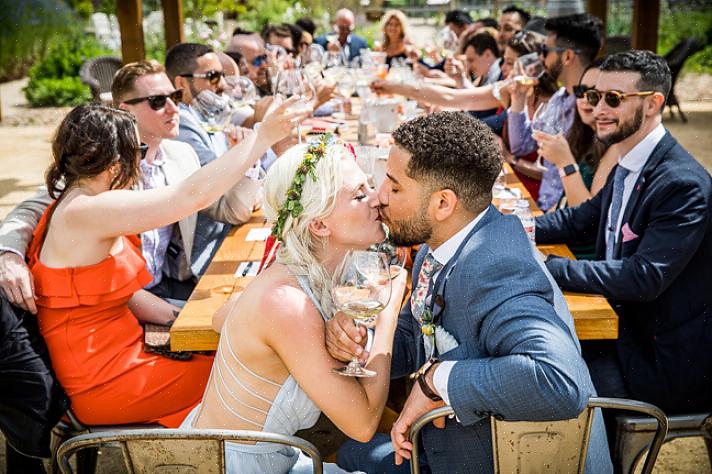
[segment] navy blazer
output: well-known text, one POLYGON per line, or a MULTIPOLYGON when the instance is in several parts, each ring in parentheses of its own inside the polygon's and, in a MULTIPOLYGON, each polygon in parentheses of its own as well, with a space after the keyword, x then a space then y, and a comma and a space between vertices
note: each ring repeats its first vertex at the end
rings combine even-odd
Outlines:
POLYGON ((572 245, 596 237, 596 261, 573 261, 561 258, 548 259, 547 266, 562 289, 603 295, 607 297, 619 316, 618 355, 629 392, 635 398, 650 402, 671 413, 702 411, 712 409, 712 271, 712 233, 710 207, 712 184, 709 173, 667 132, 645 163, 620 221, 630 229, 625 239, 620 235, 614 253, 616 260, 605 261, 607 213, 610 205, 614 172, 610 173, 606 186, 593 198, 577 207, 564 209, 536 218, 537 243, 563 242, 572 245))
MULTIPOLYGON (((546 421, 576 417, 595 393, 587 368, 581 356, 570 315, 564 306, 558 315, 554 307, 557 291, 532 253, 532 247, 518 219, 512 216, 504 216, 491 205, 467 241, 442 291, 445 305, 441 318, 442 327, 458 340, 460 346, 438 356, 442 360, 456 360, 447 383, 449 399, 458 419, 447 419, 445 429, 437 429, 430 425, 423 428, 422 438, 429 467, 433 473, 452 473, 493 472, 493 465, 490 416, 510 420, 546 421)), ((425 362, 420 328, 407 303, 400 314, 393 347, 392 378, 398 378, 412 372, 425 362)), ((600 413, 596 413, 586 465, 587 472, 613 472, 600 413)), ((413 264, 413 288, 428 247, 424 244, 413 264)), ((437 278, 443 278, 444 269, 437 278)))
MULTIPOLYGON (((349 47, 349 55, 348 60, 350 61, 359 56, 361 49, 368 49, 368 45, 367 41, 363 38, 353 33, 352 32, 347 43, 349 47)), ((313 41, 322 46, 326 50, 328 46, 328 42, 326 36, 323 35, 318 37, 313 41)))

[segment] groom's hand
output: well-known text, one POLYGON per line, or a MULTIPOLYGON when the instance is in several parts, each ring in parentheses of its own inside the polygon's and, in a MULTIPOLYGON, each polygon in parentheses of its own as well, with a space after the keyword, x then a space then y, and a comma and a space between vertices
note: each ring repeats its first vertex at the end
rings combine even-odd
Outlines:
POLYGON ((367 341, 366 328, 354 324, 353 319, 348 317, 341 312, 337 312, 333 318, 326 322, 326 347, 331 356, 337 360, 344 362, 350 362, 353 357, 357 357, 362 363, 366 361, 368 357, 368 353, 363 349, 367 341))
MULTIPOLYGON (((445 406, 443 401, 435 402, 423 394, 418 383, 414 383, 410 394, 399 417, 394 424, 391 431, 391 438, 395 453, 395 465, 401 465, 404 459, 411 459, 412 444, 409 438, 410 429, 416 420, 433 409, 445 406)), ((433 421, 433 425, 438 428, 445 428, 445 418, 439 418, 433 421)), ((431 388, 432 386, 432 380, 429 381, 431 388)), ((432 371, 426 375, 431 376, 432 371)))

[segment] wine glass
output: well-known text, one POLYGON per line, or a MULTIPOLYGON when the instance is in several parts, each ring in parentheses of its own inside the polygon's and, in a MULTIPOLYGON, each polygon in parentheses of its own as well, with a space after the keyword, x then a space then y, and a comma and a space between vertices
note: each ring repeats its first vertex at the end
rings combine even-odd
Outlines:
POLYGON ((232 101, 233 107, 238 108, 254 105, 257 99, 257 91, 253 82, 248 78, 244 76, 225 76, 225 80, 228 86, 225 91, 228 96, 232 101))
MULTIPOLYGON (((353 319, 355 324, 371 327, 375 324, 376 316, 383 310, 390 300, 391 292, 391 280, 387 258, 383 253, 369 251, 353 250, 347 253, 333 275, 332 297, 336 308, 353 319)), ((355 356, 346 367, 332 369, 334 373, 345 376, 362 377, 375 377, 376 372, 362 368, 355 356)))
POLYGON ((453 57, 459 45, 459 38, 449 27, 445 27, 439 31, 436 37, 435 42, 444 59, 453 57))
MULTIPOLYGON (((531 126, 533 130, 538 131, 552 135, 556 135, 563 132, 565 127, 565 120, 563 108, 559 107, 559 108, 550 107, 548 102, 542 102, 537 108, 532 118, 531 126)), ((541 156, 537 156, 537 159, 535 163, 540 169, 545 170, 541 156)))
POLYGON ((347 69, 343 73, 336 84, 338 94, 342 97, 342 101, 340 103, 340 118, 346 118, 345 108, 344 107, 346 102, 349 102, 356 89, 356 81, 351 71, 347 69))
MULTIPOLYGON (((384 240, 371 248, 375 251, 383 254, 387 257, 389 265, 389 273, 392 278, 396 278, 404 269, 409 251, 409 247, 402 247, 398 246, 388 237, 384 240)), ((388 235, 389 231, 386 226, 386 233, 388 235)))
POLYGON ((513 80, 517 81, 524 85, 534 85, 538 79, 542 77, 546 71, 546 69, 543 63, 540 59, 538 53, 530 53, 525 55, 520 56, 514 65, 513 72, 513 80))
MULTIPOLYGON (((288 98, 294 95, 300 96, 302 100, 298 101, 287 110, 287 114, 299 111, 311 112, 316 103, 316 92, 314 87, 302 71, 298 69, 287 69, 280 72, 277 78, 275 90, 276 93, 288 98)), ((301 145, 302 137, 301 122, 297 126, 298 141, 301 145)))
POLYGON ((215 133, 223 131, 233 113, 230 98, 222 94, 219 95, 210 90, 204 90, 197 95, 193 100, 191 105, 199 114, 203 118, 202 127, 209 133, 215 133))

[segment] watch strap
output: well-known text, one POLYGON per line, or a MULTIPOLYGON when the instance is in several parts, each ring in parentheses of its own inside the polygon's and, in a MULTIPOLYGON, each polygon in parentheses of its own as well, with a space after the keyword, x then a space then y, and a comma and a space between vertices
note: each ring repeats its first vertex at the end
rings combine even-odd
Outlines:
POLYGON ((438 401, 442 401, 442 397, 436 394, 427 383, 426 378, 427 374, 440 362, 435 358, 429 360, 414 374, 423 394, 431 400, 436 402, 438 401))

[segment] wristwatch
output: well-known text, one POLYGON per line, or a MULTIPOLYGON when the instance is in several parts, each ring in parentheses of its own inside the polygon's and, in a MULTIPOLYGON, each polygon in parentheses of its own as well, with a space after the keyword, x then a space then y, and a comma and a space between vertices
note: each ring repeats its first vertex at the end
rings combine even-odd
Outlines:
POLYGON ((577 173, 579 170, 579 166, 576 164, 569 164, 559 169, 559 174, 561 178, 577 173))
POLYGON ((434 402, 442 401, 442 397, 436 394, 428 385, 426 381, 426 374, 441 362, 436 358, 431 358, 419 369, 410 375, 410 379, 415 379, 418 383, 424 395, 434 402))

